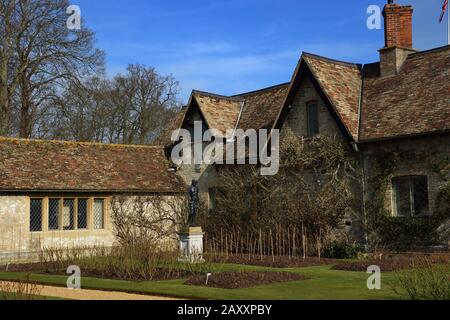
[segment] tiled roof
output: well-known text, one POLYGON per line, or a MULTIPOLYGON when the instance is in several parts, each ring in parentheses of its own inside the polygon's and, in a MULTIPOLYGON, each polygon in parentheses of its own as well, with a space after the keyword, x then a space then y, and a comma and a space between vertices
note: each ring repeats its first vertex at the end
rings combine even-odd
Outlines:
POLYGON ((280 108, 286 97, 290 83, 286 83, 257 91, 256 91, 235 96, 245 100, 244 107, 238 127, 239 128, 245 130, 251 129, 271 128, 280 108))
POLYGON ((303 58, 307 63, 320 86, 328 98, 335 108, 344 125, 355 140, 357 140, 358 130, 358 122, 359 104, 361 93, 361 65, 341 62, 305 53, 304 52, 303 58))
POLYGON ((165 193, 182 192, 186 188, 176 174, 168 171, 169 163, 166 158, 162 147, 115 145, 53 141, 28 140, 0 138, 0 191, 47 191, 136 192, 165 193))
MULTIPOLYGON (((369 64, 364 66, 329 59, 309 54, 303 54, 291 83, 298 83, 300 74, 305 62, 324 93, 338 114, 339 119, 352 136, 355 141, 360 142, 388 139, 407 136, 428 134, 437 132, 450 131, 450 46, 412 54, 408 56, 397 75, 384 77, 380 76, 380 63, 369 64)), ((289 98, 284 105, 277 123, 284 121, 289 104, 289 98)), ((288 97, 292 98, 293 94, 288 92, 288 97)), ((291 84, 292 90, 296 90, 295 86, 291 84)))
POLYGON ((197 103, 210 129, 215 129, 220 131, 225 137, 226 131, 235 129, 242 108, 243 100, 231 97, 226 97, 198 91, 193 91, 193 97, 197 103))
MULTIPOLYGON (((246 130, 250 129, 271 128, 281 105, 285 98, 290 84, 286 83, 255 91, 232 96, 224 96, 198 91, 193 91, 190 101, 190 105, 194 102, 197 104, 210 129, 213 128, 218 130, 225 134, 227 130, 232 130, 236 128, 246 130)), ((190 106, 184 108, 182 116, 184 118, 190 106)), ((165 131, 173 130, 170 125, 165 131)), ((166 137, 163 141, 170 141, 166 137)), ((164 136, 168 136, 167 132, 164 136)))
POLYGON ((323 98, 327 99, 341 126, 351 139, 358 142, 432 133, 450 130, 450 46, 412 54, 406 60, 397 76, 380 77, 379 63, 364 66, 330 59, 307 53, 303 54, 292 79, 291 83, 229 97, 194 91, 192 96, 198 104, 210 128, 222 130, 236 127, 247 130, 251 128, 256 129, 276 127, 284 120, 295 91, 305 68, 309 70, 323 93, 323 98))
POLYGON ((364 92, 361 119, 360 140, 364 141, 431 133, 450 130, 450 45, 433 50, 411 54, 404 63, 398 75, 390 77, 380 77, 379 63, 365 66, 364 92))

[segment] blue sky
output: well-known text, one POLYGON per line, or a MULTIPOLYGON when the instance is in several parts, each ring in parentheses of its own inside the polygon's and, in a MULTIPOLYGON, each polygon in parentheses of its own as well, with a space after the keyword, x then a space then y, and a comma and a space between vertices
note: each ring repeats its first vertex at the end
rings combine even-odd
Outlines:
MULTIPOLYGON (((275 0, 132 0, 77 0, 71 2, 80 6, 86 26, 96 31, 98 41, 97 46, 106 51, 108 76, 124 71, 129 63, 139 63, 154 67, 162 74, 172 74, 180 83, 182 91, 179 98, 185 103, 192 89, 196 89, 228 95, 257 89, 289 81, 301 53, 305 51, 337 59, 362 63, 374 62, 378 59, 378 49, 384 45, 384 30, 370 30, 366 27, 367 7, 373 4, 383 6, 386 0, 347 0, 343 1, 275 0)), ((397 0, 402 4, 414 5, 414 47, 423 50, 445 45, 447 40, 446 23, 439 24, 438 19, 443 0, 397 0)))

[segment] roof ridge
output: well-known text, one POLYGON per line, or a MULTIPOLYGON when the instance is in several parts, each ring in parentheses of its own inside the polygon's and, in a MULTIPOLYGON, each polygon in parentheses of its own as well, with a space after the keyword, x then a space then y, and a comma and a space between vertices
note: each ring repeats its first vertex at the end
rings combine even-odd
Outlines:
POLYGON ((273 89, 289 85, 290 83, 291 82, 286 82, 280 84, 274 85, 260 89, 247 92, 246 92, 231 96, 232 97, 240 97, 254 94, 266 91, 274 90, 273 89))
POLYGON ((363 67, 377 65, 381 64, 380 63, 380 61, 376 61, 378 62, 374 62, 363 64, 363 67))
POLYGON ((34 139, 29 139, 9 137, 4 137, 0 137, 0 142, 6 141, 17 142, 22 142, 45 143, 61 144, 72 145, 78 145, 111 147, 134 148, 149 148, 158 149, 156 148, 164 149, 164 146, 154 145, 144 145, 120 144, 109 143, 91 142, 70 141, 66 140, 56 140, 34 139))
POLYGON ((197 90, 193 90, 192 93, 195 94, 200 94, 212 97, 214 97, 218 98, 231 100, 236 101, 241 101, 240 99, 236 99, 236 97, 234 96, 228 96, 212 93, 204 91, 197 90))
POLYGON ((420 51, 409 54, 407 58, 412 57, 410 56, 415 56, 425 54, 437 52, 442 51, 449 49, 450 49, 450 45, 446 45, 444 46, 438 47, 422 51, 420 51))
POLYGON ((357 66, 360 68, 361 68, 363 64, 344 61, 330 58, 306 52, 303 52, 302 55, 303 58, 304 56, 319 59, 328 62, 345 65, 350 66, 357 66))

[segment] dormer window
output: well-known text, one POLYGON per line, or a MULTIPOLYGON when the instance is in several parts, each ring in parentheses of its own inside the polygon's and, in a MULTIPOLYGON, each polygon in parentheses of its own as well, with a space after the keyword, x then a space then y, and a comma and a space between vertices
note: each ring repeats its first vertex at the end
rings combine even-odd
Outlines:
POLYGON ((316 102, 307 104, 307 136, 309 137, 313 137, 319 135, 319 117, 318 106, 316 102))

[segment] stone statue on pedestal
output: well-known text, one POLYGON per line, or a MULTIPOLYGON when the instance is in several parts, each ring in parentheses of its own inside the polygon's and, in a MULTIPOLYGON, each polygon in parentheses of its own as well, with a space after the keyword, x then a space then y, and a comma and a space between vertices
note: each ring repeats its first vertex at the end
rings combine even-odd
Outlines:
POLYGON ((196 227, 196 219, 200 201, 199 200, 199 189, 197 180, 193 180, 188 192, 189 196, 189 215, 186 228, 181 229, 179 233, 180 245, 180 255, 179 261, 194 263, 200 263, 204 262, 203 255, 203 238, 204 234, 201 227, 196 227))
POLYGON ((199 191, 198 182, 197 180, 193 180, 191 186, 190 186, 188 191, 189 195, 189 208, 188 227, 195 227, 196 225, 196 220, 197 214, 199 207, 199 191))

